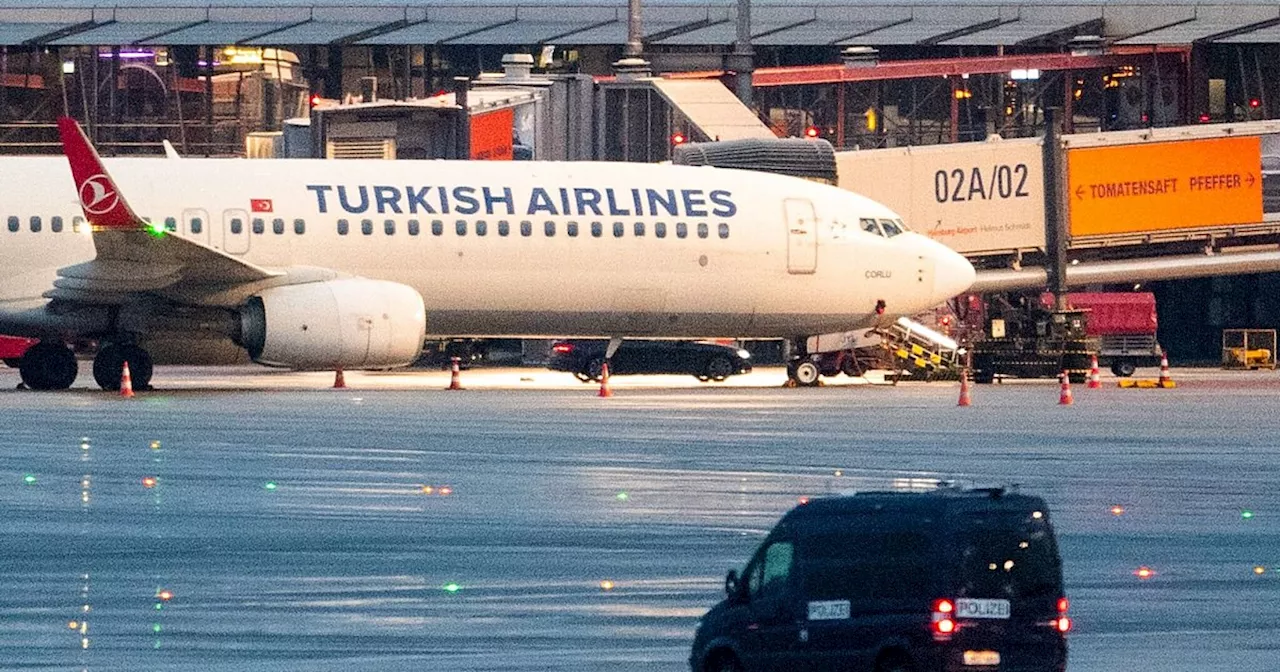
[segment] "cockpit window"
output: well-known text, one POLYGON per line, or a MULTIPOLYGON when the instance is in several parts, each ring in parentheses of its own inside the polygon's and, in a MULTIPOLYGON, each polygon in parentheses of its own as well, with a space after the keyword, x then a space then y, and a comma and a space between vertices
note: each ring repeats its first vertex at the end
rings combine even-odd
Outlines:
POLYGON ((883 228, 887 237, 893 237, 902 233, 903 230, 895 221, 886 219, 881 219, 880 224, 883 228))
POLYGON ((880 236, 884 236, 884 233, 880 230, 879 226, 875 220, 870 218, 863 218, 859 220, 861 228, 865 231, 872 234, 880 236))
POLYGON ((905 224, 903 220, 899 218, 899 219, 894 220, 898 227, 904 232, 908 232, 912 230, 905 224))

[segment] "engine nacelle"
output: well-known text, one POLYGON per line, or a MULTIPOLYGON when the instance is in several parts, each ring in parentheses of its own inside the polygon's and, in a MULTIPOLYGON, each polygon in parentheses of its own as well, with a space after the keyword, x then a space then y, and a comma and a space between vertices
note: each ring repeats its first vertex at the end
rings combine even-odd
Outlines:
POLYGON ((422 297, 413 288, 398 283, 360 278, 352 278, 268 288, 250 299, 241 312, 241 341, 252 359, 260 364, 298 369, 382 368, 408 365, 417 358, 423 345, 425 333, 425 309, 422 297))

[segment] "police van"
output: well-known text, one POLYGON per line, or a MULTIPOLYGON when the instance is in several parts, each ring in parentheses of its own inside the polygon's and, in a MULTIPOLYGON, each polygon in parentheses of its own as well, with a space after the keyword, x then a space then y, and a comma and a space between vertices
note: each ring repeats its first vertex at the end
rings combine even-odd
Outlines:
POLYGON ((731 570, 726 578, 726 597, 700 620, 690 661, 693 672, 815 671, 834 672, 986 672, 1060 672, 1066 669, 1066 635, 1072 626, 1063 590, 1061 561, 1044 500, 1004 489, 966 489, 943 487, 926 492, 878 492, 814 499, 789 511, 769 534, 740 574, 731 570))

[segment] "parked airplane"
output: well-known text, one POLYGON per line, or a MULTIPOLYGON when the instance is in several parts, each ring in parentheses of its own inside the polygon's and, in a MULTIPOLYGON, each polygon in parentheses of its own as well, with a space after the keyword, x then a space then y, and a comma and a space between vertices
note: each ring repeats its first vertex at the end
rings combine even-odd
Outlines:
POLYGON ((711 168, 623 163, 322 160, 118 159, 102 162, 76 121, 58 122, 66 157, 5 157, 0 168, 0 333, 42 338, 20 361, 21 377, 32 389, 65 389, 76 379, 76 360, 65 342, 99 339, 93 377, 104 389, 119 387, 121 363, 128 360, 135 385, 147 385, 153 366, 145 344, 181 337, 194 358, 206 343, 235 341, 259 364, 305 369, 388 368, 413 362, 427 333, 452 336, 797 337, 868 325, 930 308, 966 290, 976 275, 964 257, 906 228, 893 211, 842 189, 784 176, 711 168))

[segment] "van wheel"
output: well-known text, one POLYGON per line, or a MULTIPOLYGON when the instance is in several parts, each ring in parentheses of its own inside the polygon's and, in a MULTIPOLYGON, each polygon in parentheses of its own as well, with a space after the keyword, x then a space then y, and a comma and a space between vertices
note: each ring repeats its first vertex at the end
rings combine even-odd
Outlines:
POLYGON ((726 653, 717 657, 708 664, 705 668, 706 672, 742 672, 743 668, 737 658, 731 653, 726 653))
POLYGON ((889 652, 881 656, 877 662, 875 669, 876 672, 915 672, 915 668, 909 657, 900 652, 889 652))

